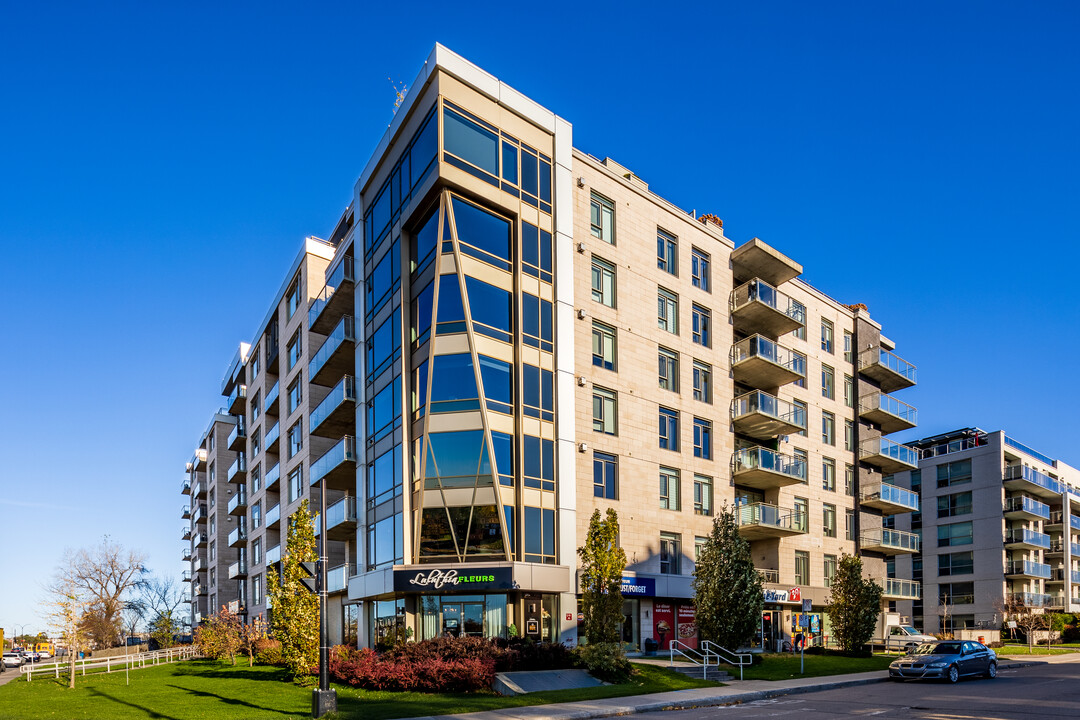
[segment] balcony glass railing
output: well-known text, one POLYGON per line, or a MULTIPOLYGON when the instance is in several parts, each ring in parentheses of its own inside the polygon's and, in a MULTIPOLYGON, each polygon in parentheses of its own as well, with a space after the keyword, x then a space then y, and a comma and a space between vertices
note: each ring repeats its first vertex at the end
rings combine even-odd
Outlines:
POLYGON ((228 447, 233 447, 237 440, 241 439, 246 437, 246 431, 243 422, 241 421, 235 425, 228 438, 228 447))
MULTIPOLYGON (((1066 570, 1063 568, 1054 568, 1050 579, 1060 582, 1065 580, 1066 576, 1066 570)), ((1069 582, 1072 584, 1080 584, 1080 571, 1072 570, 1069 574, 1069 582)))
POLYGON ((345 462, 356 462, 357 458, 355 444, 355 439, 351 436, 346 436, 325 454, 312 464, 310 469, 311 485, 315 485, 332 470, 345 462))
POLYGON ((327 593, 333 593, 342 591, 347 588, 349 576, 350 577, 356 574, 356 564, 343 564, 327 570, 327 593))
POLYGON ((276 504, 265 513, 265 524, 269 525, 274 524, 280 521, 280 505, 276 504))
POLYGON ((228 536, 228 541, 229 547, 247 539, 246 529, 242 528, 236 528, 230 532, 228 536))
POLYGON ((1049 594, 1045 594, 1025 592, 1019 593, 1011 593, 1006 596, 1009 604, 1016 606, 1033 607, 1037 608, 1047 606, 1052 598, 1049 594))
POLYGON ((199 504, 192 512, 192 523, 195 524, 207 521, 206 520, 207 510, 207 506, 203 504, 199 504))
POLYGON ((860 400, 860 412, 864 413, 875 410, 879 410, 913 425, 917 425, 917 412, 916 408, 885 393, 874 393, 865 397, 860 400))
POLYGON ((872 484, 861 496, 862 501, 870 501, 879 500, 904 507, 912 511, 918 511, 920 507, 920 499, 917 493, 883 482, 872 484))
POLYGON ((346 342, 355 342, 354 317, 346 315, 339 323, 324 342, 322 346, 309 363, 309 378, 314 378, 333 354, 346 342))
POLYGON ((778 584, 779 582, 779 571, 774 569, 767 569, 757 568, 757 571, 763 582, 778 584))
POLYGON ((237 403, 244 401, 246 402, 247 394, 247 385, 238 384, 230 394, 228 399, 227 408, 234 408, 237 403))
POLYGON ((913 384, 916 383, 916 367, 893 353, 883 348, 877 347, 862 351, 859 355, 859 366, 860 370, 873 365, 880 365, 903 377, 913 384))
POLYGON ((246 561, 238 561, 230 565, 228 569, 228 577, 231 579, 247 574, 247 565, 246 561))
POLYGON ((1051 542, 1050 535, 1025 528, 1009 528, 1006 532, 1006 544, 1022 543, 1049 550, 1051 542))
POLYGON ((861 446, 861 457, 880 456, 890 458, 894 460, 914 467, 918 467, 918 451, 911 447, 897 443, 889 439, 883 437, 879 438, 870 438, 864 441, 861 446))
POLYGON ((1036 578, 1047 579, 1051 579, 1051 565, 1024 560, 1022 561, 1013 561, 1006 564, 1005 569, 1006 575, 1022 575, 1036 578))
POLYGON ((278 441, 280 436, 280 423, 276 423, 267 430, 264 440, 264 446, 268 452, 277 452, 275 445, 278 441))
POLYGON ((268 409, 276 403, 279 398, 279 381, 276 381, 267 392, 264 401, 264 406, 268 409))
POLYGON ((350 256, 345 256, 342 263, 337 267, 331 277, 327 279, 326 284, 313 301, 308 312, 309 327, 313 325, 338 288, 344 282, 354 282, 354 258, 350 256))
POLYGON ((807 464, 804 460, 776 452, 759 446, 752 448, 743 448, 736 452, 733 457, 734 472, 762 469, 782 474, 796 479, 805 484, 807 480, 807 464))
POLYGON ((917 599, 921 597, 921 583, 917 581, 893 578, 885 578, 883 585, 886 596, 899 597, 917 599))
POLYGON ((281 549, 280 545, 275 545, 275 546, 267 550, 265 554, 265 562, 267 566, 280 562, 281 558, 281 549))
POLYGON ((1044 519, 1049 520, 1051 516, 1050 506, 1026 495, 1007 497, 1004 506, 1004 512, 1024 512, 1038 516, 1044 519))
POLYGON ((266 488, 270 488, 276 485, 280 478, 280 464, 276 464, 269 470, 267 472, 264 479, 264 484, 266 488))
POLYGON ((919 534, 884 528, 874 528, 862 534, 862 544, 869 546, 877 546, 913 552, 919 552, 919 534))
POLYGON ((782 508, 768 503, 753 503, 746 505, 742 505, 737 508, 737 521, 740 526, 747 525, 773 527, 800 532, 806 532, 808 528, 807 518, 801 513, 792 509, 782 508))
POLYGON ((1065 486, 1058 480, 1024 465, 1010 465, 1005 468, 1005 474, 1004 478, 1006 481, 1023 480, 1038 486, 1048 491, 1058 494, 1062 493, 1065 486))
POLYGON ((351 522, 355 523, 357 521, 356 502, 356 497, 352 496, 348 496, 331 505, 327 510, 327 528, 331 529, 345 522, 351 522))
POLYGON ((801 376, 806 377, 806 361, 805 357, 790 350, 769 339, 759 335, 753 335, 734 344, 731 351, 731 365, 734 366, 752 358, 759 358, 789 370, 801 376))
POLYGON ((191 484, 190 480, 185 479, 182 483, 181 488, 181 494, 186 494, 184 495, 190 494, 191 490, 191 484))
POLYGON ((789 424, 795 425, 803 429, 807 427, 806 409, 797 406, 763 391, 758 390, 747 393, 734 399, 731 405, 731 417, 736 420, 751 414, 759 413, 789 424))
POLYGON ((246 490, 245 486, 240 486, 237 491, 229 501, 228 506, 228 513, 231 514, 237 509, 247 505, 246 490))
POLYGON ((324 400, 310 413, 309 429, 313 431, 331 414, 346 401, 356 401, 355 381, 352 375, 346 375, 328 394, 324 400))
POLYGON ((731 311, 735 312, 749 304, 759 302, 795 320, 805 326, 805 307, 763 280, 755 279, 740 286, 731 292, 731 311))

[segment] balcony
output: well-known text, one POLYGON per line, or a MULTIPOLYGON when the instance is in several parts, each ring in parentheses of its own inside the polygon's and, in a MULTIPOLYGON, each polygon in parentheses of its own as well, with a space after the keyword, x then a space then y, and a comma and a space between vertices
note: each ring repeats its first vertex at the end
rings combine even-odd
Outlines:
POLYGON ((189 527, 182 527, 182 540, 189 541, 192 536, 192 529, 189 527))
POLYGON ((920 499, 917 493, 883 482, 871 484, 860 496, 861 505, 878 509, 887 515, 911 512, 918 512, 920 508, 920 499))
POLYGON ((754 279, 733 290, 730 296, 730 309, 734 326, 737 331, 747 333, 759 332, 770 336, 777 337, 805 326, 805 307, 763 280, 754 279))
POLYGON ((202 556, 195 556, 192 560, 192 573, 198 573, 206 568, 206 563, 202 556))
POLYGON ((279 413, 278 403, 280 394, 280 385, 279 381, 275 381, 266 394, 263 404, 265 414, 277 416, 279 413))
POLYGON ((189 470, 197 472, 205 469, 208 456, 208 451, 204 448, 198 448, 194 451, 189 470))
MULTIPOLYGON (((1068 595, 1048 595, 1044 607, 1055 610, 1065 610, 1069 601, 1068 595)), ((1075 598, 1075 597, 1070 600, 1073 605, 1080 604, 1080 598, 1075 598)))
POLYGON ((248 575, 247 561, 241 560, 231 564, 228 568, 228 578, 233 579, 246 578, 248 575))
POLYGON ((740 534, 748 540, 789 537, 793 535, 804 534, 808 531, 806 517, 792 509, 788 509, 765 503, 755 503, 738 506, 736 516, 740 534))
POLYGON ((351 436, 346 436, 330 450, 311 465, 310 472, 310 486, 321 485, 325 488, 354 492, 356 488, 356 465, 357 457, 355 445, 355 439, 351 436))
POLYGON ((319 334, 327 334, 341 315, 352 311, 354 299, 354 258, 346 255, 327 281, 325 286, 309 307, 308 314, 309 330, 319 334))
POLYGON ((1017 520, 1050 520, 1051 514, 1049 506, 1027 495, 1015 495, 1005 499, 1003 511, 1006 518, 1017 520))
POLYGON ((760 439, 769 439, 806 430, 807 425, 806 410, 791 403, 760 390, 744 394, 734 399, 731 404, 731 416, 734 429, 739 432, 760 439))
POLYGON ((920 550, 918 534, 914 533, 883 528, 874 528, 863 533, 861 537, 861 550, 879 552, 888 555, 911 553, 916 553, 920 550))
POLYGON ((326 589, 328 594, 332 594, 345 591, 347 589, 349 577, 356 575, 356 564, 343 564, 327 570, 326 579, 326 589))
POLYGON ((860 352, 858 356, 858 368, 860 373, 876 381, 883 392, 891 392, 910 387, 916 384, 916 367, 893 353, 880 347, 871 347, 860 352))
POLYGON ((226 407, 229 413, 239 415, 246 414, 247 386, 242 384, 238 384, 229 395, 226 407))
POLYGON ((192 487, 191 481, 186 478, 182 481, 181 490, 181 494, 187 496, 191 495, 192 487))
POLYGON ((280 521, 280 504, 276 504, 266 512, 264 519, 264 523, 267 528, 278 525, 280 521))
POLYGON ((1064 490, 1063 484, 1059 481, 1024 465, 1010 465, 1005 468, 1003 484, 1007 489, 1026 492, 1044 498, 1059 500, 1064 490))
MULTIPOLYGON (((1050 548, 1045 551, 1046 557, 1063 555, 1065 551, 1065 544, 1061 538, 1052 540, 1050 548)), ((1080 543, 1070 543, 1070 554, 1076 557, 1080 558, 1080 543)))
POLYGON ((802 266, 757 238, 753 238, 734 250, 730 255, 734 276, 739 282, 755 278, 759 278, 773 285, 779 285, 802 274, 802 266))
MULTIPOLYGON (((347 496, 336 502, 328 508, 326 513, 327 535, 328 539, 335 541, 351 541, 356 539, 357 518, 356 509, 356 496, 347 496)), ((321 530, 320 523, 316 521, 314 534, 319 535, 321 530)))
POLYGON ((201 481, 197 481, 194 485, 192 489, 192 494, 193 498, 205 498, 207 494, 207 485, 201 481))
POLYGON ((890 600, 917 600, 921 598, 921 583, 917 581, 893 578, 885 578, 882 583, 883 591, 883 598, 890 600))
POLYGON ((195 547, 205 547, 208 542, 208 538, 206 533, 202 532, 196 532, 193 536, 192 541, 195 547))
POLYGON ((190 604, 192 600, 190 593, 185 593, 180 596, 180 600, 181 604, 190 604))
POLYGON ((246 481, 247 469, 246 458, 244 454, 240 453, 229 467, 227 475, 227 480, 231 483, 243 483, 246 481))
POLYGON ((917 409, 885 393, 875 392, 860 398, 859 413, 861 417, 880 426, 882 433, 889 434, 913 428, 917 425, 917 409))
MULTIPOLYGON (((1048 527, 1053 526, 1059 526, 1063 525, 1066 514, 1063 510, 1056 510, 1051 512, 1047 524, 1048 527)), ((1080 518, 1068 512, 1069 525, 1071 530, 1080 530, 1080 518)))
POLYGON ((779 387, 805 377, 806 369, 805 357, 761 335, 753 335, 734 344, 730 353, 730 360, 733 376, 736 381, 760 389, 779 387))
POLYGON ((807 483, 807 466, 804 460, 759 447, 741 449, 732 455, 732 474, 736 484, 757 489, 765 490, 807 483))
POLYGON ((191 506, 186 504, 182 506, 182 519, 190 519, 191 515, 191 506))
POLYGON ((1008 528, 1006 532, 1005 543, 1006 548, 1011 549, 1025 549, 1029 550, 1050 549, 1050 535, 1025 528, 1008 528))
POLYGON ((246 494, 246 487, 241 485, 236 492, 228 502, 228 515, 245 515, 248 506, 246 494))
POLYGON ((192 552, 190 548, 184 548, 182 552, 182 560, 186 562, 190 561, 192 558, 192 552))
POLYGON ((197 596, 205 596, 208 594, 208 590, 207 586, 201 583, 194 584, 193 594, 197 596))
POLYGON ((276 464, 269 470, 268 470, 264 478, 264 483, 265 489, 269 490, 277 486, 280 479, 280 464, 276 464))
POLYGON ((276 455, 280 455, 280 451, 278 446, 278 442, 280 438, 280 423, 276 423, 267 430, 264 440, 264 452, 276 455))
POLYGON ((271 566, 281 561, 281 549, 280 544, 274 546, 266 551, 265 556, 265 563, 267 567, 271 566))
POLYGON ((1008 604, 1015 607, 1018 606, 1036 608, 1046 607, 1050 603, 1051 596, 1047 594, 1024 592, 1019 593, 1010 593, 1006 595, 1006 600, 1008 604))
POLYGON ((192 525, 201 524, 205 524, 207 520, 207 507, 205 504, 197 505, 192 513, 192 525))
POLYGON ((231 547, 237 547, 243 544, 247 539, 247 533, 245 528, 241 527, 236 527, 228 534, 228 545, 231 547))
POLYGON ((330 386, 346 374, 355 371, 355 334, 353 317, 348 315, 343 317, 338 325, 326 339, 321 347, 309 363, 309 381, 313 384, 330 386))
POLYGON ((192 574, 190 570, 184 570, 181 575, 181 582, 187 583, 192 581, 192 574))
POLYGON ((243 451, 245 448, 247 436, 245 425, 242 419, 235 425, 228 438, 228 449, 234 451, 243 451))
POLYGON ((757 571, 763 583, 779 584, 779 571, 774 569, 770 569, 756 568, 757 571))
POLYGON ((325 437, 338 438, 355 433, 356 417, 356 395, 354 376, 346 375, 329 393, 311 413, 309 422, 310 434, 325 437))
MULTIPOLYGON (((1049 576, 1046 580, 1047 584, 1061 584, 1066 582, 1066 568, 1056 568, 1051 571, 1049 576)), ((1080 584, 1080 571, 1074 570, 1069 572, 1069 578, 1068 582, 1071 584, 1080 584)), ((1048 564, 1046 567, 1049 568, 1048 564)))
POLYGON ((895 442, 886 438, 869 438, 861 442, 859 452, 859 459, 880 469, 885 473, 890 474, 910 470, 918 469, 918 453, 916 449, 895 442))
POLYGON ((1005 566, 1005 577, 1011 579, 1023 579, 1027 578, 1036 579, 1045 579, 1047 580, 1051 578, 1051 565, 1024 560, 1008 562, 1005 566))

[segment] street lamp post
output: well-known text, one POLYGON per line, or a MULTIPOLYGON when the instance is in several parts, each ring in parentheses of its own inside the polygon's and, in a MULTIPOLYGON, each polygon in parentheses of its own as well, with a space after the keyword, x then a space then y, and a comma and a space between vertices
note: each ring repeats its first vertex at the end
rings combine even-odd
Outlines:
POLYGON ((321 499, 320 530, 318 549, 319 559, 317 574, 317 587, 320 605, 319 689, 313 690, 312 703, 312 718, 319 718, 328 713, 337 711, 337 702, 336 691, 329 688, 328 669, 329 656, 327 614, 327 595, 326 576, 328 557, 326 550, 327 529, 326 524, 326 490, 325 480, 320 490, 321 499))

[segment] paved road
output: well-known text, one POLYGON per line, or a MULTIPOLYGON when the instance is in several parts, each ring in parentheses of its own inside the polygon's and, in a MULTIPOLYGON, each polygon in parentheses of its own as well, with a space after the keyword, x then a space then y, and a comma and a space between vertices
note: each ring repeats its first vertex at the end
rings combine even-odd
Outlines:
POLYGON ((753 718, 786 718, 792 720, 827 720, 844 717, 859 718, 919 720, 1026 720, 1066 718, 1073 720, 1080 717, 1080 663, 1060 663, 1001 671, 996 680, 979 679, 963 680, 956 685, 933 682, 879 683, 752 702, 744 705, 706 708, 648 714, 643 720, 741 720, 753 718))

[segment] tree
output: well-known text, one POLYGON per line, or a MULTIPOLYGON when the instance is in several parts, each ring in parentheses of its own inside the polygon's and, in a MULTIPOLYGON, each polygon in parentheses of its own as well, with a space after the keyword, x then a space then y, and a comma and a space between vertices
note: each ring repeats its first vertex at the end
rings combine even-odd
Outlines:
POLYGON ((62 640, 67 651, 70 662, 69 688, 75 688, 75 662, 81 647, 84 645, 85 635, 83 628, 84 615, 88 604, 84 589, 59 570, 47 589, 48 595, 47 605, 50 624, 62 640))
POLYGON ((179 631, 179 625, 173 615, 173 611, 167 609, 165 612, 158 614, 154 621, 150 624, 149 629, 151 641, 156 644, 157 648, 164 649, 170 648, 175 644, 174 637, 179 631))
POLYGON ((605 519, 601 519, 600 510, 596 509, 592 515, 585 543, 577 551, 581 561, 581 608, 584 618, 584 633, 588 643, 621 643, 620 627, 624 620, 621 587, 622 574, 626 564, 626 554, 618 544, 619 528, 618 516, 614 509, 608 507, 605 519))
POLYGON ((272 633, 281 644, 282 658, 294 676, 308 675, 318 662, 319 638, 319 598, 305 587, 301 581, 306 575, 300 563, 318 560, 312 518, 306 498, 289 518, 285 556, 281 559, 281 578, 272 572, 268 573, 268 593, 273 609, 272 618, 272 633))
POLYGON ((751 640, 760 620, 764 602, 761 576, 753 564, 749 543, 739 534, 735 508, 724 503, 714 519, 711 533, 701 548, 699 558, 695 564, 693 585, 695 592, 696 620, 701 638, 716 643, 722 647, 734 650, 751 640))
POLYGON ((844 554, 840 559, 832 582, 830 600, 826 609, 832 625, 833 636, 845 652, 859 652, 871 640, 881 611, 882 588, 875 580, 862 577, 862 560, 858 557, 844 554))
POLYGON ((1024 593, 1015 593, 1017 594, 1006 595, 1004 599, 995 602, 996 608, 1001 611, 1006 622, 1011 621, 1016 622, 1016 627, 1023 632, 1028 642, 1030 652, 1034 644, 1034 639, 1038 630, 1044 629, 1047 625, 1047 618, 1042 608, 1033 604, 1024 603, 1024 593))
POLYGON ((120 644, 122 625, 122 614, 132 591, 138 588, 145 572, 143 554, 112 542, 105 536, 100 546, 67 554, 59 571, 78 588, 90 604, 82 621, 90 639, 102 647, 112 647, 120 644))
POLYGON ((245 651, 248 656, 250 667, 255 664, 254 658, 259 642, 266 638, 266 623, 260 614, 253 619, 251 623, 241 625, 240 630, 240 638, 241 648, 245 651))
POLYGON ((196 629, 194 641, 202 654, 217 660, 231 659, 232 664, 236 666, 236 655, 242 646, 241 629, 243 625, 238 615, 230 611, 227 606, 223 606, 219 612, 204 619, 201 625, 196 629))

